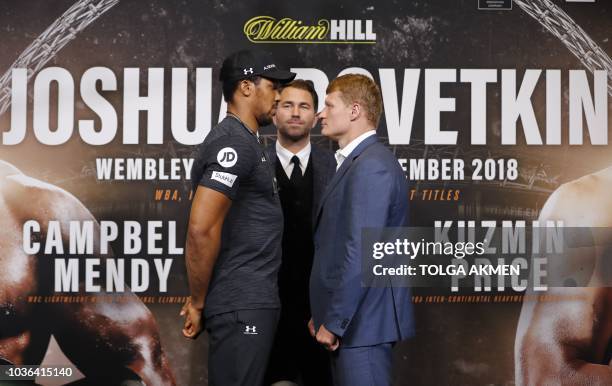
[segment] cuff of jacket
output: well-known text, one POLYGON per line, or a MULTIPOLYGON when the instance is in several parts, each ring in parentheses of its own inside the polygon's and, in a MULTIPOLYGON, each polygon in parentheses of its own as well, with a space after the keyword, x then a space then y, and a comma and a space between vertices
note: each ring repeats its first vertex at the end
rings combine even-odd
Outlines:
POLYGON ((326 329, 333 333, 335 335, 340 338, 344 335, 351 321, 347 318, 342 319, 336 319, 328 320, 323 323, 326 329))

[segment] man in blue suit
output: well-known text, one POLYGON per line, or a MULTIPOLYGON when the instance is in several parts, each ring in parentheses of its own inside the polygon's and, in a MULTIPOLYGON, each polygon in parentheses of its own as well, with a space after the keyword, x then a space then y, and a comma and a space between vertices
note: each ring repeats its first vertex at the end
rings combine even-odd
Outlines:
POLYGON ((315 253, 310 282, 310 294, 312 315, 311 332, 318 342, 331 352, 334 383, 342 386, 391 385, 392 349, 394 344, 413 335, 414 326, 410 293, 409 288, 379 287, 367 287, 362 284, 362 256, 361 241, 363 228, 406 227, 408 192, 404 174, 397 160, 385 146, 378 142, 375 131, 382 111, 382 102, 379 88, 371 79, 362 75, 350 74, 339 77, 332 81, 326 91, 325 108, 320 114, 322 133, 340 144, 336 154, 337 170, 321 200, 315 223, 315 253))

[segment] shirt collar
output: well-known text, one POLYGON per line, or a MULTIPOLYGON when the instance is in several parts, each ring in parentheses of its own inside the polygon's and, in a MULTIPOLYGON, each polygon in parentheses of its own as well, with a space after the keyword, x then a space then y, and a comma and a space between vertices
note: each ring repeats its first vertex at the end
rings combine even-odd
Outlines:
POLYGON ((293 153, 289 150, 283 147, 277 139, 275 147, 278 159, 282 166, 285 171, 290 164, 291 166, 291 158, 295 155, 299 158, 300 162, 300 167, 303 173, 306 169, 311 151, 311 144, 310 142, 296 154, 293 153))
POLYGON ((344 157, 343 159, 348 158, 348 157, 352 152, 356 148, 357 148, 359 144, 369 137, 376 134, 376 130, 368 130, 353 140, 343 148, 338 150, 337 153, 344 157))

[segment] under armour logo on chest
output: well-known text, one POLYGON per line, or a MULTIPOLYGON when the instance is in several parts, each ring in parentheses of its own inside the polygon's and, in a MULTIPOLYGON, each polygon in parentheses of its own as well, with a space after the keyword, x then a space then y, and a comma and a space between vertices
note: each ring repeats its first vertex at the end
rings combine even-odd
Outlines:
POLYGON ((244 75, 246 75, 250 73, 251 74, 253 74, 253 70, 252 67, 247 69, 245 69, 247 68, 243 69, 244 75))

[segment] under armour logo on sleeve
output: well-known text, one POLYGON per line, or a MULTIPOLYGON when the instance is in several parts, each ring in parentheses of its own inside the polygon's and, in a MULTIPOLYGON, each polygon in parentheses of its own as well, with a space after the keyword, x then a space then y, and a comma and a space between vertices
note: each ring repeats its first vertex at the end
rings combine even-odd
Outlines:
POLYGON ((246 75, 250 73, 251 74, 253 74, 253 69, 252 67, 248 69, 244 68, 246 69, 243 69, 244 75, 246 75))

